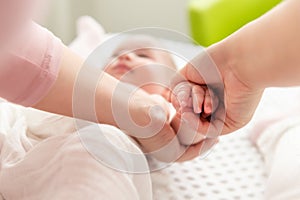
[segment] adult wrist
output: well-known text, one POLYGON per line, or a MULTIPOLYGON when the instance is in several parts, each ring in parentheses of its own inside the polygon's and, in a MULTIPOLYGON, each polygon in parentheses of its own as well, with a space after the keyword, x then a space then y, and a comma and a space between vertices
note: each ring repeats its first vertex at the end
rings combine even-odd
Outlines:
POLYGON ((253 59, 248 54, 248 52, 251 52, 252 46, 247 43, 247 41, 244 41, 244 38, 240 37, 238 32, 237 32, 220 42, 215 44, 208 48, 208 52, 211 57, 220 71, 224 78, 233 76, 248 88, 251 90, 262 90, 266 87, 263 81, 262 74, 258 74, 257 66, 254 61, 250 60, 253 59))

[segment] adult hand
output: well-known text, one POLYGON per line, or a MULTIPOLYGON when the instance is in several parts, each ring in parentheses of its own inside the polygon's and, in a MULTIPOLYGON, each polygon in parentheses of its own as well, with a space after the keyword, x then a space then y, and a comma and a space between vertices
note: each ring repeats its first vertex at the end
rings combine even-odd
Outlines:
MULTIPOLYGON (((204 132, 210 124, 218 131, 224 134, 229 133, 244 126, 251 118, 261 97, 264 88, 271 87, 282 87, 299 85, 300 60, 299 53, 300 42, 299 37, 300 26, 299 26, 300 14, 299 9, 300 1, 294 0, 284 1, 266 14, 246 25, 228 37, 216 44, 210 47, 203 53, 196 58, 183 69, 180 73, 189 81, 198 84, 204 84, 214 89, 220 100, 219 106, 213 115, 211 121, 206 120, 199 122, 199 131, 204 132)), ((209 131, 209 134, 214 134, 209 131)))
POLYGON ((172 102, 175 107, 178 110, 182 109, 182 106, 187 99, 193 95, 192 88, 191 90, 192 84, 190 87, 180 88, 181 84, 187 81, 196 84, 209 87, 213 91, 214 95, 218 97, 219 101, 218 107, 214 108, 215 112, 209 117, 204 118, 194 113, 194 116, 189 116, 189 119, 184 119, 186 117, 181 113, 183 120, 188 121, 197 119, 197 131, 207 137, 214 138, 221 134, 226 134, 234 131, 246 125, 250 120, 257 106, 262 94, 263 90, 254 88, 245 83, 241 77, 239 77, 239 73, 234 70, 230 64, 226 63, 226 56, 219 57, 223 54, 215 54, 214 47, 213 46, 203 52, 191 61, 180 71, 181 77, 176 77, 173 82, 173 89, 172 102))

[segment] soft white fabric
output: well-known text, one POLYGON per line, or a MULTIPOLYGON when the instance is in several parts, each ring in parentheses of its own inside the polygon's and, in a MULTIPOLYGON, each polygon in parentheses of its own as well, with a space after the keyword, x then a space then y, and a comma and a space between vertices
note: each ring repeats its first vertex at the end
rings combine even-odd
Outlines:
POLYGON ((266 185, 265 194, 265 200, 298 200, 300 197, 300 129, 300 117, 286 119, 269 126, 260 136, 257 141, 257 145, 265 160, 265 164, 268 175, 268 180, 266 185))
POLYGON ((255 114, 249 126, 247 131, 251 133, 251 139, 257 147, 264 158, 266 171, 268 178, 265 191, 265 199, 268 200, 282 200, 280 199, 292 200, 300 198, 300 175, 299 171, 300 167, 299 161, 300 157, 300 108, 299 100, 300 96, 300 87, 294 87, 290 88, 271 88, 266 90, 255 114))
POLYGON ((87 16, 81 16, 77 21, 77 35, 75 39, 70 43, 69 48, 70 48, 79 55, 83 57, 83 58, 87 58, 92 52, 94 50, 104 41, 109 37, 109 33, 108 35, 103 28, 96 20, 91 17, 87 16))
MULTIPOLYGON (((106 125, 92 125, 85 127, 85 133, 90 136, 91 142, 99 148, 100 154, 94 155, 86 147, 90 145, 89 143, 83 143, 81 135, 76 131, 76 127, 72 119, 33 110, 27 110, 8 103, 2 102, 0 106, 0 158, 1 162, 0 169, 0 193, 5 199, 14 200, 33 200, 90 199, 152 199, 152 194, 151 183, 149 174, 135 174, 123 172, 110 167, 105 162, 101 162, 101 159, 107 157, 117 158, 120 160, 115 160, 123 170, 136 164, 127 157, 123 158, 119 151, 111 147, 103 138, 108 138, 112 144, 124 150, 138 154, 143 155, 141 151, 119 130, 113 127, 106 125), (97 127, 101 126, 101 134, 97 127)), ((140 159, 138 164, 146 167, 147 163, 145 158, 140 159)))

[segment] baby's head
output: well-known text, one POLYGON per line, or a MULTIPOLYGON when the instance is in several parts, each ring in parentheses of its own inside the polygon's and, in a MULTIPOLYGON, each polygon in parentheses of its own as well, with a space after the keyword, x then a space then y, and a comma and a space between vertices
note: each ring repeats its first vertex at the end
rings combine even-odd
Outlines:
POLYGON ((171 79, 170 75, 172 71, 176 71, 176 66, 174 62, 170 53, 163 49, 163 45, 159 43, 159 41, 152 37, 144 35, 133 35, 127 37, 116 49, 113 54, 110 63, 106 66, 105 70, 107 73, 120 80, 126 82, 136 85, 140 87, 146 91, 151 94, 158 94, 167 97, 169 91, 166 87, 158 83, 162 83, 162 80, 166 82, 171 79), (145 81, 147 83, 144 86, 145 81))

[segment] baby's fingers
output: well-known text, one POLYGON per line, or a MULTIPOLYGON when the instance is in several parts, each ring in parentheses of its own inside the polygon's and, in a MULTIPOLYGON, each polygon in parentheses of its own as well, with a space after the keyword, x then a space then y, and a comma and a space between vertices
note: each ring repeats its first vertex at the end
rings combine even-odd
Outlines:
POLYGON ((205 118, 211 115, 217 108, 219 103, 219 99, 218 98, 214 93, 212 90, 208 89, 207 89, 205 94, 203 106, 203 117, 205 118))
POLYGON ((189 82, 181 82, 183 83, 179 83, 174 89, 172 95, 172 103, 176 110, 178 110, 181 108, 189 107, 189 106, 191 103, 191 97, 190 99, 192 87, 189 82))
POLYGON ((200 114, 202 111, 203 104, 205 96, 205 91, 202 87, 198 85, 194 85, 192 89, 192 95, 193 109, 195 113, 200 114))

